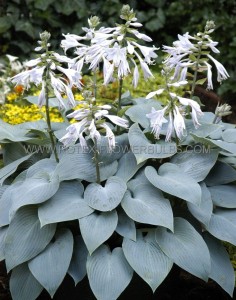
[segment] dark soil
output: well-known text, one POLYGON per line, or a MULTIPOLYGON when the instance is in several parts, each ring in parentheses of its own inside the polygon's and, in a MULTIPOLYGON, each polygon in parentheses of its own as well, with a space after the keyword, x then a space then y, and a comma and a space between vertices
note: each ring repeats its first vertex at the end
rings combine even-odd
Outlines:
MULTIPOLYGON (((168 300, 172 299, 177 300, 232 300, 232 298, 218 286, 215 282, 211 281, 207 283, 195 277, 175 266, 162 284, 158 287, 157 291, 153 294, 150 288, 139 276, 135 274, 130 284, 118 299, 120 300, 168 300)), ((89 286, 87 277, 75 287, 72 279, 67 275, 64 281, 56 293, 53 299, 56 300, 96 300, 89 286)), ((9 292, 8 279, 3 261, 0 265, 0 300, 12 300, 9 292)), ((45 290, 39 297, 37 300, 49 300, 51 299, 49 295, 45 290)), ((233 299, 236 300, 236 290, 233 299)))

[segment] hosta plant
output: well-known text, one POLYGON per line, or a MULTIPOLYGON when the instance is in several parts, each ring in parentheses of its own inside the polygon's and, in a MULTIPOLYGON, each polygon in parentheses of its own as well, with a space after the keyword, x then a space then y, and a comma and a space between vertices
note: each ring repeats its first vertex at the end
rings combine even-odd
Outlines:
POLYGON ((223 66, 215 57, 219 52, 211 36, 214 31, 213 21, 207 22, 204 31, 192 36, 186 33, 170 46, 164 46, 165 55, 161 72, 163 79, 161 86, 158 82, 145 98, 134 98, 127 92, 123 91, 123 83, 127 76, 132 76, 134 85, 153 76, 150 68, 157 56, 157 48, 143 44, 152 40, 140 31, 141 26, 131 8, 126 4, 121 11, 122 23, 110 28, 99 27, 99 20, 96 16, 89 19, 89 27, 84 27, 84 36, 66 34, 61 44, 65 51, 75 49, 74 56, 61 55, 50 50, 50 33, 41 33, 36 58, 27 63, 30 69, 14 76, 11 82, 27 87, 37 85, 41 91, 38 97, 29 99, 38 103, 39 107, 45 107, 47 121, 29 122, 13 126, 1 121, 0 138, 3 149, 4 166, 0 171, 1 184, 0 213, 0 259, 5 261, 7 270, 10 274, 10 289, 13 300, 35 300, 45 288, 52 298, 68 272, 77 286, 86 275, 96 298, 100 300, 116 300, 129 284, 135 271, 154 292, 169 273, 174 264, 205 281, 213 279, 232 297, 235 283, 234 271, 222 240, 236 245, 236 169, 236 130, 234 125, 224 123, 221 118, 230 113, 230 107, 219 104, 215 113, 202 112, 201 104, 194 94, 195 85, 207 82, 207 89, 213 89, 212 73, 216 68, 218 81, 227 80, 228 74, 223 66), (100 102, 97 86, 97 74, 101 70, 103 74, 105 86, 117 80, 119 95, 117 101, 100 102), (51 106, 60 108, 65 122, 51 123, 49 112, 51 106), (79 88, 83 95, 82 108, 72 111, 75 102, 71 88, 79 88), (82 75, 86 68, 92 72, 91 83, 85 86, 81 81, 82 75), (69 124, 71 117, 75 121, 69 124))

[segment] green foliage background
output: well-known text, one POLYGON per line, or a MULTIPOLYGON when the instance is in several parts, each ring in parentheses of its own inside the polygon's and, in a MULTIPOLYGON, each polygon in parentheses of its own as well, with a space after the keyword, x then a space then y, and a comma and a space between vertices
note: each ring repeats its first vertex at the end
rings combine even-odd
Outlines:
POLYGON ((95 1, 77 0, 63 1, 65 0, 0 0, 0 56, 7 53, 25 58, 29 58, 32 52, 32 45, 35 45, 40 31, 46 30, 52 33, 52 43, 55 48, 59 48, 59 44, 62 37, 62 33, 74 33, 79 34, 82 32, 81 28, 87 24, 87 19, 92 15, 98 15, 102 20, 104 25, 114 26, 114 22, 117 21, 117 13, 123 4, 129 4, 137 13, 138 20, 144 24, 143 31, 152 37, 156 46, 160 46, 163 44, 170 44, 177 38, 177 34, 185 33, 187 31, 193 34, 203 29, 207 20, 211 19, 215 21, 217 28, 215 34, 216 40, 220 40, 219 47, 221 54, 220 61, 224 64, 231 77, 217 92, 224 95, 225 100, 230 101, 234 100, 236 93, 236 87, 235 83, 236 75, 236 38, 235 34, 236 22, 236 2, 233 0, 200 0, 196 1, 186 0, 173 1, 169 0, 145 0, 141 1, 135 0, 99 0, 95 1))

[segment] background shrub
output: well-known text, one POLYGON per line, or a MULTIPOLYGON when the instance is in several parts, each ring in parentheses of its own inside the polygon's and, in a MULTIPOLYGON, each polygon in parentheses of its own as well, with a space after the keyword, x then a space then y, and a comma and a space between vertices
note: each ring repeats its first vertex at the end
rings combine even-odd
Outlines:
POLYGON ((220 36, 220 44, 218 48, 221 52, 221 61, 228 71, 231 77, 218 91, 219 94, 224 95, 225 100, 230 101, 234 99, 236 92, 236 87, 235 83, 236 73, 235 63, 236 59, 236 38, 235 34, 236 20, 236 4, 234 0, 200 0, 196 1, 184 0, 173 1, 163 0, 145 0, 141 1, 135 0, 105 0, 90 1, 80 0, 62 1, 64 0, 0 0, 0 56, 7 53, 25 58, 29 58, 32 52, 32 46, 38 39, 39 32, 46 30, 52 33, 52 44, 55 50, 60 47, 60 41, 62 37, 62 33, 73 33, 80 34, 82 26, 86 26, 88 17, 92 15, 98 15, 102 20, 104 25, 114 26, 113 18, 121 8, 122 4, 128 3, 137 12, 137 16, 140 22, 144 24, 144 32, 152 37, 156 45, 171 44, 176 38, 178 33, 193 32, 199 31, 203 29, 207 20, 211 19, 215 21, 217 28, 215 35, 220 36))

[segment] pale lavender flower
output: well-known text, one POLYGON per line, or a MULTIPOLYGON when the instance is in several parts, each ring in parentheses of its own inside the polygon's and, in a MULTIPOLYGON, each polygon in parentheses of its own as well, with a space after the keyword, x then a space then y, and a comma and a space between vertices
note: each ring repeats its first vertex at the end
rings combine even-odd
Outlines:
POLYGON ((172 112, 169 112, 169 120, 167 129, 165 141, 168 142, 172 141, 171 140, 172 134, 174 130, 173 119, 173 117, 172 112))
POLYGON ((205 63, 207 67, 207 90, 211 90, 213 89, 212 76, 212 72, 211 70, 212 66, 206 62, 205 63))
POLYGON ((198 128, 200 124, 198 120, 198 116, 199 117, 203 115, 203 111, 202 113, 200 106, 196 101, 189 99, 177 96, 178 99, 182 105, 186 106, 190 106, 192 109, 192 117, 193 123, 196 129, 197 128, 198 128))
POLYGON ((186 128, 184 119, 180 112, 178 107, 176 105, 173 112, 174 114, 174 123, 173 121, 175 132, 177 137, 181 140, 184 135, 184 131, 186 128))
POLYGON ((217 81, 220 82, 228 78, 229 76, 228 72, 226 70, 222 64, 215 59, 210 55, 208 54, 207 56, 212 60, 216 67, 217 71, 217 81))
POLYGON ((106 131, 106 136, 108 140, 108 145, 109 149, 108 149, 110 153, 115 147, 115 136, 110 127, 105 123, 104 123, 100 125, 102 126, 100 127, 103 127, 106 131))
POLYGON ((26 87, 27 89, 30 87, 30 83, 34 83, 35 85, 39 85, 42 81, 42 77, 45 69, 44 65, 43 67, 35 67, 35 68, 30 70, 24 71, 16 75, 11 78, 11 81, 17 85, 22 85, 26 87))
POLYGON ((159 89, 155 91, 149 93, 146 97, 146 99, 150 99, 154 97, 155 95, 159 95, 163 93, 165 90, 166 89, 162 88, 160 89, 159 89))
POLYGON ((107 118, 113 123, 119 126, 124 128, 128 128, 128 121, 120 117, 113 115, 105 115, 106 119, 107 118))
POLYGON ((41 106, 45 105, 46 101, 45 87, 45 83, 43 80, 42 85, 42 87, 39 95, 38 102, 39 107, 43 107, 41 106))
POLYGON ((164 117, 165 113, 167 109, 167 106, 160 110, 156 110, 152 107, 151 113, 145 115, 150 119, 150 125, 152 129, 152 133, 153 133, 156 139, 159 139, 160 132, 162 128, 163 123, 166 123, 167 121, 164 117))

